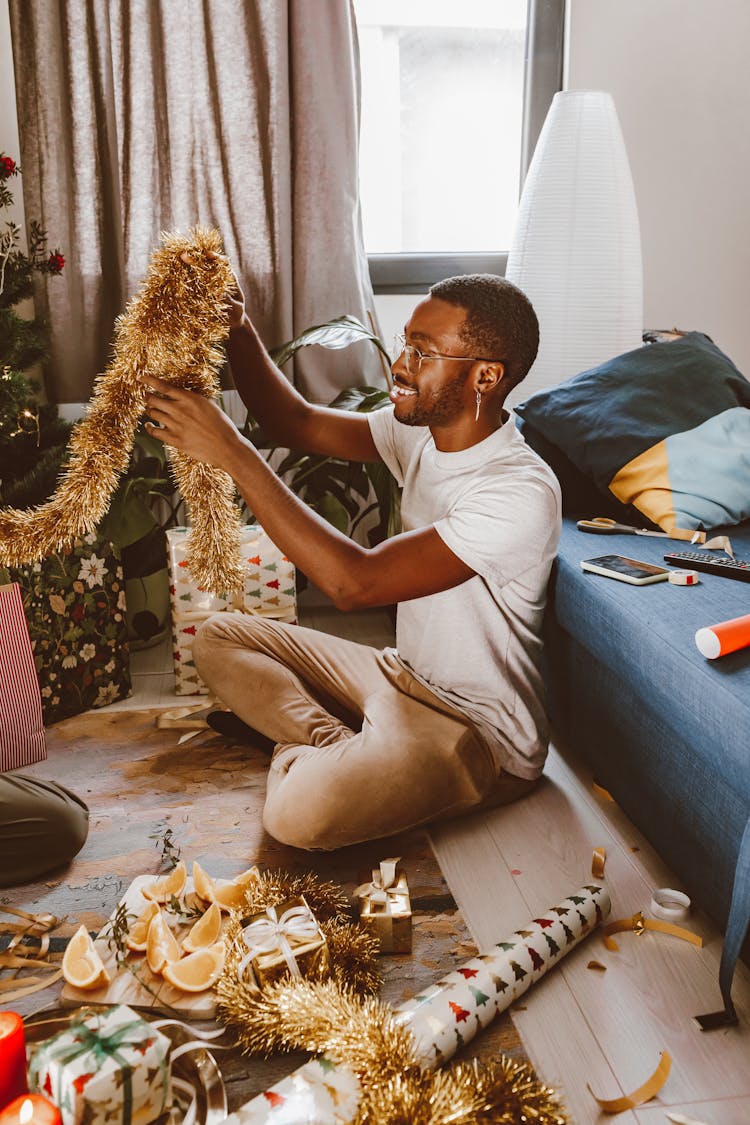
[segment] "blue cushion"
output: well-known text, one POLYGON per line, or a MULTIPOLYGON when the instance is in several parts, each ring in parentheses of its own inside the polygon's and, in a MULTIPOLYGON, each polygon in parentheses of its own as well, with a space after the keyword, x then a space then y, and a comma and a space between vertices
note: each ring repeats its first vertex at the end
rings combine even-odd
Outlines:
POLYGON ((624 504, 631 504, 651 522, 687 539, 693 530, 740 522, 750 516, 750 383, 705 335, 693 331, 678 339, 651 344, 616 357, 549 390, 542 391, 514 409, 520 417, 594 482, 600 493, 611 495, 624 504))

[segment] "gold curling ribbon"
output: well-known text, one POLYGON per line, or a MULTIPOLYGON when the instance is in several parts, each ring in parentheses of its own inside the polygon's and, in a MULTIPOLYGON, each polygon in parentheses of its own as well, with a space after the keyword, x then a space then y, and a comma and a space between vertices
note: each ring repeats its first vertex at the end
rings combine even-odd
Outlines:
POLYGON ((587 1088, 598 1104, 603 1112, 609 1114, 617 1114, 636 1107, 648 1101, 656 1095, 665 1083, 671 1068, 671 1058, 667 1051, 662 1051, 657 1068, 644 1084, 630 1094, 614 1099, 601 1099, 595 1094, 587 1082, 587 1088))
MULTIPOLYGON (((61 978, 62 972, 56 968, 49 953, 49 933, 60 925, 63 920, 50 913, 34 914, 3 904, 0 911, 21 918, 21 922, 0 922, 0 933, 13 935, 6 951, 0 953, 0 972, 4 969, 12 970, 12 978, 0 982, 0 992, 3 1004, 25 997, 48 987, 61 978), (17 972, 27 968, 42 968, 50 970, 46 976, 35 975, 19 977, 17 972)), ((54 960, 59 960, 59 956, 54 955, 54 960)))
POLYGON ((603 847, 596 847, 593 852, 591 869, 592 875, 595 879, 603 879, 606 861, 606 849, 603 847))
POLYGON ((668 922, 643 917, 642 911, 629 918, 620 919, 608 924, 602 929, 605 945, 610 951, 619 951, 618 943, 611 937, 612 934, 632 930, 638 937, 646 930, 664 933, 687 941, 701 948, 703 943, 701 937, 691 931, 668 922))

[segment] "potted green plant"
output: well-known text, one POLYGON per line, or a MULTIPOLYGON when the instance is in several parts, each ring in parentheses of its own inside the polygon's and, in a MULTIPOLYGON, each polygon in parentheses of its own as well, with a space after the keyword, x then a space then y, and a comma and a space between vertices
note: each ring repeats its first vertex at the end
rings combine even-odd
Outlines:
MULTIPOLYGON (((377 513, 377 522, 366 534, 372 546, 400 530, 400 491, 393 477, 382 462, 360 463, 319 455, 292 451, 275 468, 289 486, 314 510, 344 534, 353 535, 362 522, 373 513, 377 513)), ((314 345, 340 350, 363 340, 371 342, 384 358, 385 371, 390 379, 390 359, 383 343, 375 333, 355 317, 345 315, 306 330, 292 340, 270 351, 271 357, 280 368, 302 348, 314 345)), ((361 385, 344 390, 329 405, 336 409, 367 414, 389 403, 388 390, 361 385)), ((248 415, 244 432, 259 449, 273 451, 276 447, 248 415)))

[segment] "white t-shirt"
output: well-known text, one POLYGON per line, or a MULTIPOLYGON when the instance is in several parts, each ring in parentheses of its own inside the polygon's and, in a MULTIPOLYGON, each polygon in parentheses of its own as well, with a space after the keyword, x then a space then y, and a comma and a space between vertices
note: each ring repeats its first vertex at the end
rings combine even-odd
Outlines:
POLYGON ((503 770, 531 780, 543 772, 548 736, 540 663, 542 647, 541 632, 547 584, 560 533, 561 499, 558 481, 546 463, 527 446, 512 417, 497 431, 471 448, 449 453, 437 451, 429 428, 408 426, 395 420, 392 407, 368 414, 373 440, 383 460, 403 488, 402 521, 404 532, 433 525, 450 550, 477 573, 469 580, 446 591, 400 603, 397 615, 397 655, 404 665, 439 696, 463 713, 477 728, 503 770))

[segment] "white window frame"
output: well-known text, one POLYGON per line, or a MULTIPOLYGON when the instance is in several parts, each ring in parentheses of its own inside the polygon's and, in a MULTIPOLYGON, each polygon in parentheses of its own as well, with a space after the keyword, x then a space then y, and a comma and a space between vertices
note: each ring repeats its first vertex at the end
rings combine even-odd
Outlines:
MULTIPOLYGON (((562 88, 565 11, 565 0, 528 0, 528 14, 526 35, 520 182, 522 187, 536 143, 554 94, 562 88)), ((508 251, 493 253, 470 252, 458 254, 445 252, 370 254, 368 258, 371 280, 375 294, 426 293, 432 284, 448 276, 467 273, 484 272, 505 275, 508 251)))

